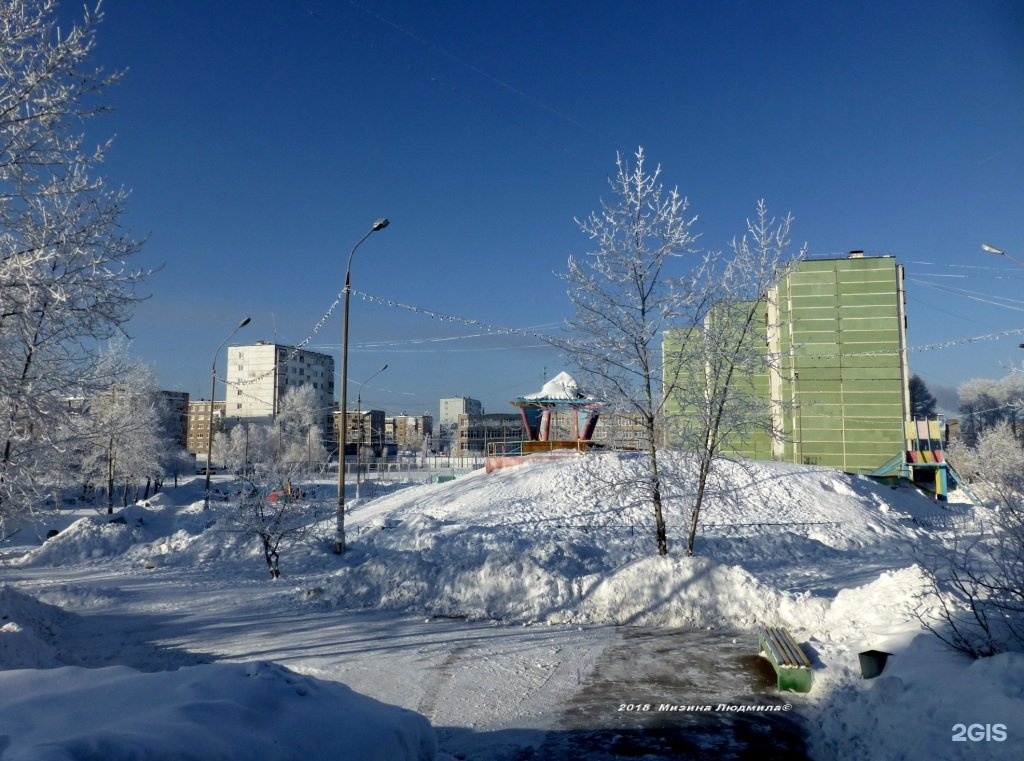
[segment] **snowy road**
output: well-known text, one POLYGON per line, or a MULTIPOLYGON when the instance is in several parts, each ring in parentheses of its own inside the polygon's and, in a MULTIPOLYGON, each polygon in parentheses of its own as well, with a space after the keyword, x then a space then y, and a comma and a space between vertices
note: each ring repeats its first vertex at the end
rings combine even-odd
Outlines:
POLYGON ((314 677, 343 682, 363 694, 424 713, 436 728, 444 757, 477 761, 516 761, 576 758, 609 759, 625 755, 650 759, 722 758, 731 759, 804 758, 800 697, 795 695, 791 712, 737 714, 718 706, 783 703, 749 633, 690 632, 627 627, 501 626, 485 622, 401 616, 391 613, 317 610, 315 590, 303 588, 301 577, 277 583, 254 579, 240 582, 166 569, 127 573, 77 569, 64 575, 59 569, 7 569, 7 581, 71 612, 58 641, 64 662, 95 667, 122 662, 144 670, 158 670, 205 661, 271 660, 314 677), (711 706, 701 713, 671 710, 689 706, 711 706))

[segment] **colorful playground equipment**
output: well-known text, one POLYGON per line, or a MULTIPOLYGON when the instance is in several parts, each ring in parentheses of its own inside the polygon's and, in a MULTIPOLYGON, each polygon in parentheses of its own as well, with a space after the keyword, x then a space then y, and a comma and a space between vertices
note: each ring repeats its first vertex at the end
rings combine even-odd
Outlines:
POLYGON ((520 397, 510 403, 520 408, 525 436, 522 446, 523 454, 558 449, 584 449, 592 439, 600 413, 600 403, 582 392, 574 379, 567 372, 562 372, 544 384, 540 392, 520 397))
POLYGON ((543 385, 539 392, 519 397, 510 403, 520 409, 524 434, 523 441, 515 443, 515 452, 506 447, 500 452, 495 446, 487 454, 485 466, 487 472, 522 463, 524 455, 547 453, 553 455, 586 450, 591 443, 600 413, 600 403, 583 392, 573 378, 567 372, 561 372, 543 385))
POLYGON ((973 501, 978 502, 977 498, 952 466, 947 462, 944 449, 947 438, 946 418, 940 416, 933 419, 904 420, 904 451, 869 475, 879 479, 897 478, 911 481, 917 486, 932 492, 937 500, 947 500, 951 482, 964 490, 973 501))

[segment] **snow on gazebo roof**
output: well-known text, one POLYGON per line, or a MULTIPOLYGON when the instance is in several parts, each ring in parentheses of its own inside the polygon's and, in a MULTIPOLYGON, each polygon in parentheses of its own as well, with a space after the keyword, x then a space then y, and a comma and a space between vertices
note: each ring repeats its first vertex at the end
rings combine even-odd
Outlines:
POLYGON ((577 401, 593 402, 595 400, 582 391, 576 381, 568 373, 563 371, 545 383, 539 392, 519 397, 513 404, 523 406, 532 403, 551 403, 577 401))

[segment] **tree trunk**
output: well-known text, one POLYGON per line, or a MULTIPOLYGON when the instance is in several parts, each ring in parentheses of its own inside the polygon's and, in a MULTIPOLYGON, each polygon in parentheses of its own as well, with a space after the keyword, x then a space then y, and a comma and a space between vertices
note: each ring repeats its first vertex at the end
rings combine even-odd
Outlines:
POLYGON ((264 539, 264 552, 270 575, 270 578, 275 580, 280 577, 279 564, 279 554, 270 544, 267 539, 264 539))
POLYGON ((708 476, 710 471, 711 461, 707 456, 702 456, 699 471, 697 489, 694 506, 691 512, 691 519, 687 542, 687 548, 686 553, 688 557, 693 556, 694 552, 695 537, 698 525, 708 476))
POLYGON ((651 487, 651 498, 655 516, 657 546, 659 555, 664 556, 668 554, 667 535, 666 525, 664 521, 660 479, 657 460, 656 446, 652 438, 650 445, 649 454, 649 471, 651 487))
POLYGON ((111 436, 108 452, 107 504, 107 514, 113 514, 113 500, 114 478, 114 461, 113 438, 111 436))

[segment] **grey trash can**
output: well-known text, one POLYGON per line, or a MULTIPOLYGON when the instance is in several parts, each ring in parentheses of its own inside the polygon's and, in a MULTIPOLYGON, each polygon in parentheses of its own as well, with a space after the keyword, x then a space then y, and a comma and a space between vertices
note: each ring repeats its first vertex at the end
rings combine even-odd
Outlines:
POLYGON ((881 674, 885 666, 887 659, 891 654, 887 652, 875 650, 870 650, 859 653, 859 660, 863 678, 868 679, 875 678, 881 674))

